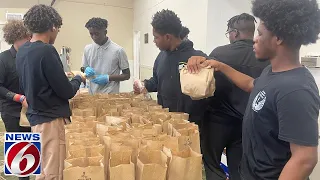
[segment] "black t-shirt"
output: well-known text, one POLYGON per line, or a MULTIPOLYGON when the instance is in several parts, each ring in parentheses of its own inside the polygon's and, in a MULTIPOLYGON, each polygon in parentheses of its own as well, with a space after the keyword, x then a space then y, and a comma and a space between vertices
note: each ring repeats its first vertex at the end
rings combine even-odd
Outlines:
POLYGON ((320 104, 318 88, 313 77, 307 68, 303 67, 283 72, 276 73, 272 72, 271 66, 268 66, 262 73, 260 77, 255 80, 253 89, 250 96, 243 122, 243 155, 240 170, 244 180, 255 180, 259 179, 268 180, 277 180, 286 164, 291 156, 290 143, 306 146, 318 146, 318 126, 319 104, 320 104))
POLYGON ((80 76, 76 76, 73 80, 69 81, 63 69, 63 66, 58 53, 52 45, 46 44, 40 41, 35 42, 27 42, 19 48, 16 59, 16 66, 19 78, 20 87, 26 96, 28 104, 27 116, 31 126, 51 121, 58 118, 69 118, 71 114, 68 100, 74 97, 79 88, 82 81, 80 76))
POLYGON ((21 105, 21 103, 16 102, 12 100, 12 93, 16 93, 21 94, 21 92, 19 86, 19 78, 16 71, 16 53, 17 53, 13 46, 9 49, 9 50, 5 51, 0 54, 0 102, 1 110, 2 114, 11 115, 11 116, 20 117, 21 105))
MULTIPOLYGON (((229 80, 223 73, 219 72, 215 72, 216 88, 215 92, 213 97, 208 98, 207 102, 209 103, 206 115, 206 120, 210 120, 219 123, 237 125, 241 126, 243 117, 248 101, 250 94, 242 90, 229 80)), ((230 44, 224 46, 216 47, 209 56, 228 65, 240 72, 241 72, 251 77, 256 78, 260 76, 262 72, 270 63, 269 61, 261 61, 257 59, 253 50, 254 41, 249 39, 247 40, 240 40, 230 44)))

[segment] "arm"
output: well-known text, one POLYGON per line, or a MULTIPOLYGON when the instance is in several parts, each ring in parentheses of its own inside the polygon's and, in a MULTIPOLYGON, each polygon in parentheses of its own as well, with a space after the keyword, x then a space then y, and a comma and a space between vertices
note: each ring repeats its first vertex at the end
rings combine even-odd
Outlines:
POLYGON ((286 95, 277 102, 277 106, 279 123, 279 139, 290 143, 291 157, 285 166, 278 180, 306 180, 309 176, 317 163, 318 159, 318 152, 317 148, 318 142, 318 127, 319 105, 319 99, 318 92, 316 95, 312 95, 310 91, 306 90, 298 90, 286 95))
POLYGON ((25 97, 23 95, 17 94, 16 93, 9 90, 4 86, 5 77, 7 72, 6 73, 6 68, 4 63, 1 59, 0 61, 0 96, 2 99, 6 99, 11 100, 13 101, 22 103, 25 99, 25 97))
POLYGON ((61 98, 67 100, 73 98, 79 89, 80 85, 82 81, 82 77, 78 75, 74 77, 71 81, 66 77, 60 60, 58 54, 54 48, 55 47, 48 47, 46 54, 43 58, 42 61, 42 66, 44 74, 49 84, 56 94, 61 98))
POLYGON ((285 166, 279 178, 279 180, 307 180, 307 179, 312 172, 317 163, 318 159, 318 148, 316 147, 311 147, 301 146, 296 144, 290 143, 290 147, 292 155, 290 159, 285 166))
POLYGON ((220 71, 224 74, 237 86, 241 89, 247 92, 251 92, 254 86, 254 79, 251 77, 242 73, 223 63, 215 60, 206 60, 206 58, 197 56, 196 56, 189 58, 188 65, 188 69, 191 73, 195 73, 199 72, 199 69, 205 67, 209 66, 213 67, 216 71, 220 71))
POLYGON ((117 82, 122 81, 129 80, 130 78, 130 72, 128 59, 126 54, 124 50, 121 48, 118 52, 119 66, 122 71, 122 74, 118 75, 110 75, 109 77, 109 81, 119 81, 117 82))

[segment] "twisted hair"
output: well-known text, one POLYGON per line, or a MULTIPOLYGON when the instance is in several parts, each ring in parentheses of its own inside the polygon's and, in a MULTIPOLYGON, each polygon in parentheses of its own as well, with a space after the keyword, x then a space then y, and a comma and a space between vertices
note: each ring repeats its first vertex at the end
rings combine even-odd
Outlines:
POLYGON ((177 15, 177 14, 170 10, 161 10, 163 11, 158 11, 153 17, 151 25, 152 25, 155 30, 159 33, 163 35, 166 34, 171 34, 175 36, 176 37, 180 37, 180 33, 182 29, 182 26, 180 18, 177 15))
POLYGON ((254 16, 251 15, 246 13, 241 13, 243 14, 237 15, 228 20, 227 23, 228 29, 237 29, 241 31, 247 31, 253 33, 254 33, 255 29, 254 23, 256 23, 257 22, 254 16), (250 23, 250 25, 247 24, 250 23))
POLYGON ((27 38, 31 36, 31 34, 24 25, 23 21, 21 20, 10 20, 4 25, 3 30, 3 37, 6 42, 11 45, 12 43, 13 45, 16 41, 21 40, 25 38, 27 38))
POLYGON ((49 30, 54 27, 59 29, 62 25, 62 18, 54 8, 50 6, 39 4, 41 5, 36 5, 34 6, 30 9, 28 11, 24 16, 24 23, 28 30, 33 33, 43 33, 49 30))
POLYGON ((89 28, 93 28, 101 30, 102 29, 107 29, 108 25, 108 21, 106 19, 98 18, 92 18, 86 23, 85 27, 88 29, 89 28))

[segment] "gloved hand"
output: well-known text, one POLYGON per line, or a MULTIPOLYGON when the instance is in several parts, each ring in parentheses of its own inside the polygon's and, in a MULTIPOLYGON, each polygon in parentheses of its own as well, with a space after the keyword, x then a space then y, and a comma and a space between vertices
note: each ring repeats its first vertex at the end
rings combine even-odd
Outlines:
POLYGON ((91 80, 94 84, 95 83, 99 85, 105 85, 109 83, 109 75, 98 75, 96 78, 91 80))
POLYGON ((91 77, 95 75, 95 70, 93 68, 89 67, 86 68, 84 73, 86 74, 86 77, 91 77))

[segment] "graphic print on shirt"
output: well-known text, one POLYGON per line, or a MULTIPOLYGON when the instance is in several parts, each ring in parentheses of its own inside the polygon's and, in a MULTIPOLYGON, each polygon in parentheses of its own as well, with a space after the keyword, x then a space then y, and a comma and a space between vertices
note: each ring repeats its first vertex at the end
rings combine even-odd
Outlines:
POLYGON ((266 95, 265 91, 260 91, 256 96, 253 101, 252 104, 252 109, 256 112, 260 111, 263 107, 266 101, 266 95))

